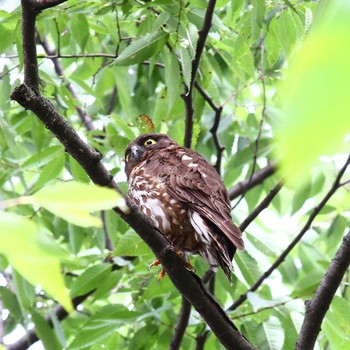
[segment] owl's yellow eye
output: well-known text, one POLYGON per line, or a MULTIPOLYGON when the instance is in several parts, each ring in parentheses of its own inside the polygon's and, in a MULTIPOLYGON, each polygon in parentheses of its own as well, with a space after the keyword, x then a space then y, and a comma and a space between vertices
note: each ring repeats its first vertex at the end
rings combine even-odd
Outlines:
POLYGON ((145 147, 146 146, 152 145, 157 143, 157 141, 153 139, 147 139, 144 143, 145 147))

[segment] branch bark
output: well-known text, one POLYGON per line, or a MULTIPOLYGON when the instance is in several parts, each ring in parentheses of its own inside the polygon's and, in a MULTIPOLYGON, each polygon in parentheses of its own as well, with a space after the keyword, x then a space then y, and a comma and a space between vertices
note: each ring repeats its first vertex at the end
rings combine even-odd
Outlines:
POLYGON ((295 350, 310 350, 314 349, 315 342, 320 331, 322 322, 338 288, 350 264, 350 230, 343 239, 343 241, 335 256, 331 262, 327 271, 315 293, 315 294, 312 300, 306 301, 306 313, 296 345, 295 350))

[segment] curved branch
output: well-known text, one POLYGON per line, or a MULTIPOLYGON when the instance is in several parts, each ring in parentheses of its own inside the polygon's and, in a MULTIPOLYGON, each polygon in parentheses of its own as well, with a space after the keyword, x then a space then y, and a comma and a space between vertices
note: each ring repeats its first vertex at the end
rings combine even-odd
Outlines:
MULTIPOLYGON (((162 264, 176 288, 180 291, 183 297, 187 299, 200 314, 224 347, 228 349, 255 349, 240 333, 227 315, 206 289, 199 278, 187 270, 169 242, 158 230, 153 227, 151 220, 136 208, 128 200, 129 212, 123 214, 117 207, 115 210, 140 236, 151 249, 162 264)), ((26 84, 22 84, 13 91, 10 97, 25 108, 34 112, 43 123, 57 138, 65 147, 66 151, 83 167, 94 183, 104 186, 108 186, 120 190, 101 161, 101 155, 94 150, 79 137, 77 133, 61 115, 55 110, 54 106, 37 91, 38 73, 35 49, 33 53, 25 55, 25 67, 36 66, 34 73, 25 69, 25 80, 26 84)), ((28 37, 32 41, 35 31, 35 17, 31 19, 29 28, 24 27, 23 39, 24 51, 28 48, 26 32, 33 31, 28 37)), ((35 11, 28 4, 33 2, 22 0, 22 3, 28 5, 27 11, 23 11, 23 16, 32 16, 35 11)), ((23 17, 23 22, 28 21, 23 17)))
POLYGON ((322 322, 338 288, 350 264, 350 230, 343 239, 343 241, 335 256, 331 262, 328 269, 315 293, 314 297, 310 300, 306 302, 306 311, 304 320, 297 340, 295 350, 310 350, 314 349, 315 342, 320 331, 322 322))
POLYGON ((230 306, 228 310, 232 311, 236 309, 240 305, 247 299, 247 294, 256 290, 263 282, 266 278, 270 276, 273 271, 280 265, 291 251, 303 237, 305 233, 309 230, 313 221, 317 216, 328 201, 341 185, 340 181, 342 177, 350 163, 350 154, 344 166, 340 170, 332 186, 325 196, 321 201, 314 209, 303 228, 278 258, 272 265, 253 285, 246 293, 242 294, 234 304, 230 306))

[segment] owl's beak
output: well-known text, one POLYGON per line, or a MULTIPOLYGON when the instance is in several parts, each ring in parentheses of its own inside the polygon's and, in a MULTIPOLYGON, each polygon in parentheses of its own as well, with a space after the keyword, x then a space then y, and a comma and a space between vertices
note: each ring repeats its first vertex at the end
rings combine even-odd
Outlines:
POLYGON ((133 145, 131 148, 130 157, 129 159, 133 161, 137 161, 141 158, 142 152, 140 148, 136 145, 133 145))

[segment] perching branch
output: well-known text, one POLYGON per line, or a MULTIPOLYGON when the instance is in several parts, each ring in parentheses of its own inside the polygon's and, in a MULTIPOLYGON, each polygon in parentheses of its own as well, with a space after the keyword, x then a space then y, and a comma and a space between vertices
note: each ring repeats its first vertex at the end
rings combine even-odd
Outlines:
POLYGON ((185 128, 184 147, 191 148, 193 128, 193 89, 196 79, 202 54, 204 49, 206 40, 209 33, 210 28, 212 24, 212 19, 216 3, 216 0, 209 0, 203 24, 202 28, 198 31, 199 35, 196 50, 195 57, 192 63, 191 79, 190 86, 185 86, 185 91, 182 97, 185 103, 186 115, 185 128))
POLYGON ((304 320, 297 340, 295 350, 310 350, 314 349, 315 342, 320 331, 322 322, 338 288, 350 264, 350 230, 343 239, 343 241, 339 249, 330 264, 328 269, 315 293, 314 297, 306 302, 306 311, 304 320))
MULTIPOLYGON (((223 346, 228 349, 255 349, 247 340, 245 340, 226 314, 208 292, 197 276, 187 270, 180 259, 174 251, 172 246, 162 234, 152 226, 152 221, 128 201, 129 212, 121 212, 119 208, 114 209, 140 236, 152 250, 164 267, 175 286, 180 292, 193 306, 201 315, 223 346)), ((34 52, 25 53, 25 83, 16 88, 10 97, 25 108, 34 112, 43 123, 57 138, 65 147, 67 153, 74 157, 85 170, 94 183, 104 186, 108 186, 119 190, 117 185, 101 162, 101 155, 80 139, 76 132, 47 99, 40 95, 38 82, 39 80, 36 53, 34 48, 34 52), (29 67, 35 67, 30 71, 29 67)), ((30 23, 23 27, 23 46, 26 51, 29 46, 28 41, 35 45, 34 39, 35 33, 35 18, 39 8, 29 7, 34 3, 23 0, 22 5, 27 8, 23 11, 23 16, 29 16, 31 19, 23 18, 23 23, 30 23)), ((49 3, 52 7, 53 2, 49 3)))
POLYGON ((229 310, 231 311, 236 309, 240 305, 247 299, 247 294, 250 292, 254 292, 263 282, 266 278, 270 276, 273 271, 280 265, 291 251, 303 237, 305 233, 309 230, 313 221, 317 216, 328 201, 341 185, 340 181, 342 177, 350 163, 350 155, 346 162, 339 172, 332 186, 325 196, 321 201, 314 209, 303 228, 278 258, 272 265, 253 285, 246 293, 242 294, 234 304, 230 306, 229 310))

